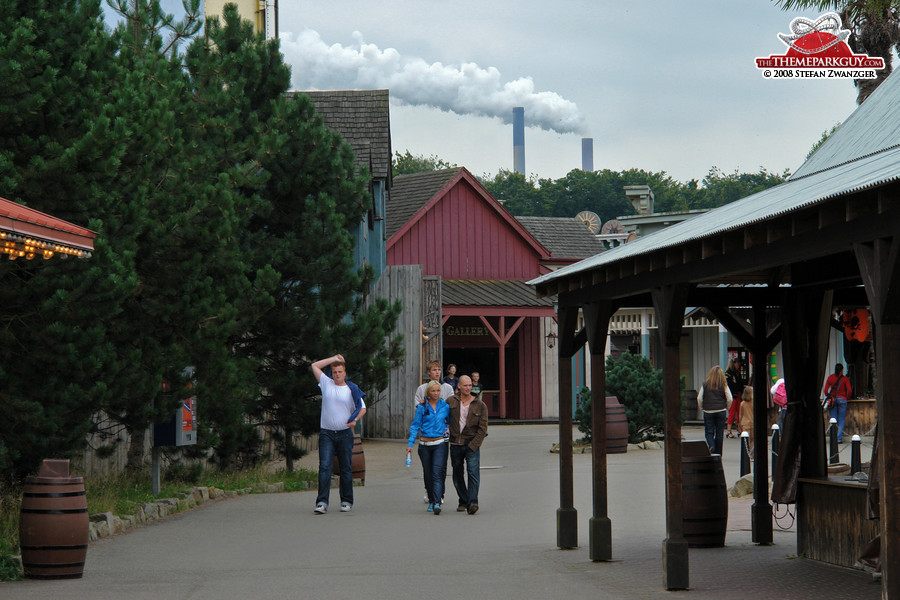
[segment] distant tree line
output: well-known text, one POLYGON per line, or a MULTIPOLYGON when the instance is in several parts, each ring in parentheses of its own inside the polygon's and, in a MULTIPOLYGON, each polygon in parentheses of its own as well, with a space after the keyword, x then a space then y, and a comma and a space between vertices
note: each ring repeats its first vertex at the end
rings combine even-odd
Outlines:
POLYGON ((789 174, 773 174, 764 169, 754 174, 736 172, 727 175, 713 166, 701 183, 694 180, 684 183, 675 180, 665 172, 649 172, 637 169, 622 171, 603 170, 588 172, 576 169, 557 180, 528 178, 518 173, 502 170, 492 179, 483 182, 488 191, 516 216, 540 216, 573 217, 583 210, 594 211, 604 222, 619 216, 634 214, 634 209, 622 190, 624 186, 649 185, 655 197, 655 212, 665 212, 715 208, 784 182, 789 174))
POLYGON ((386 346, 386 335, 394 326, 400 307, 367 298, 374 272, 354 267, 352 227, 368 210, 367 173, 358 171, 350 146, 322 123, 308 97, 285 98, 291 76, 275 41, 265 41, 228 5, 222 22, 210 21, 201 35, 200 0, 186 0, 185 18, 176 20, 162 11, 157 0, 113 0, 122 21, 113 31, 104 23, 99 0, 5 0, 0 19, 0 196, 96 230, 95 254, 87 260, 21 260, 0 262, 0 408, 0 482, 15 483, 33 471, 43 457, 69 457, 83 450, 87 433, 105 434, 107 449, 130 434, 129 468, 141 469, 144 433, 151 423, 166 419, 187 394, 197 394, 201 445, 188 452, 212 451, 215 461, 231 466, 261 460, 259 425, 270 428, 290 466, 299 454, 291 438, 318 430, 318 387, 308 367, 313 360, 340 352, 348 358, 350 376, 365 389, 384 388, 390 365, 400 360, 399 340, 386 346), (108 416, 113 426, 100 431, 96 415, 108 416), (164 379, 176 392, 159 394, 164 379))
MULTIPOLYGON (((725 173, 713 166, 702 181, 692 180, 686 183, 676 181, 664 171, 652 172, 636 169, 621 171, 603 170, 588 172, 576 169, 559 179, 529 177, 502 168, 493 178, 479 177, 487 190, 515 216, 539 216, 572 217, 585 210, 594 211, 604 221, 634 213, 634 209, 625 196, 623 186, 649 185, 654 193, 656 212, 666 212, 716 208, 784 182, 790 174, 786 169, 781 175, 762 168, 756 173, 725 173)), ((431 171, 455 166, 433 155, 429 157, 412 155, 408 150, 405 154, 394 153, 394 176, 431 171)))

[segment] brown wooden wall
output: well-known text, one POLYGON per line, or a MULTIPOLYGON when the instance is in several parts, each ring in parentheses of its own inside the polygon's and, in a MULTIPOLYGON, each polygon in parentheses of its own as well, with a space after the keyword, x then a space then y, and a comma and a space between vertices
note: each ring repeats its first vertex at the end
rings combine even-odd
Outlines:
POLYGON ((864 484, 850 485, 835 484, 834 481, 842 478, 830 478, 832 482, 800 480, 799 496, 797 508, 797 548, 798 554, 817 560, 847 567, 854 567, 861 552, 876 533, 876 522, 865 518, 866 488, 864 484))

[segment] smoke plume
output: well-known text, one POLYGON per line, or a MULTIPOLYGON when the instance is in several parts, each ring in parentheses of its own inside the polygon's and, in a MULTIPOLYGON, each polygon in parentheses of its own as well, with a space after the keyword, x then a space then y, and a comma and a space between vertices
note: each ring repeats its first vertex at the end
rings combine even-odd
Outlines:
POLYGON ((389 89, 391 98, 404 104, 427 106, 458 114, 496 117, 508 123, 512 123, 512 107, 521 106, 525 108, 526 125, 560 133, 585 134, 584 120, 576 104, 551 91, 536 91, 533 79, 525 77, 503 83, 501 73, 494 67, 483 68, 474 63, 447 65, 437 62, 430 64, 420 58, 403 56, 393 48, 381 49, 365 42, 359 32, 354 32, 355 44, 347 47, 337 44, 327 45, 316 31, 306 29, 298 35, 285 32, 280 34, 281 47, 287 63, 292 66, 292 88, 297 90, 360 89, 389 89))

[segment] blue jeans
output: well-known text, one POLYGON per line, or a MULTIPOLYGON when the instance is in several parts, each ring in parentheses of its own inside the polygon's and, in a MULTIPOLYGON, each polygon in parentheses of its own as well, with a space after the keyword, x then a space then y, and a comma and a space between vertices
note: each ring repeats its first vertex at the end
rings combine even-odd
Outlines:
POLYGON ((705 438, 711 454, 722 454, 724 433, 727 417, 727 410, 709 413, 703 412, 705 438))
POLYGON ((446 471, 448 456, 448 442, 444 442, 435 445, 427 446, 420 443, 418 447, 418 454, 422 463, 425 486, 428 493, 430 504, 440 504, 444 495, 446 471))
POLYGON ((835 398, 834 402, 829 411, 830 413, 830 418, 835 418, 837 422, 838 442, 842 444, 842 439, 848 403, 847 399, 841 398, 835 398))
POLYGON ((450 460, 452 468, 452 479, 458 495, 459 505, 464 506, 478 503, 478 494, 480 482, 480 450, 472 452, 467 445, 450 445, 450 460))
POLYGON ((329 500, 334 457, 337 456, 340 469, 340 498, 342 502, 353 503, 352 471, 351 463, 354 438, 353 429, 348 428, 344 430, 336 431, 322 429, 319 433, 318 451, 319 455, 318 492, 316 503, 323 503, 328 504, 329 500))

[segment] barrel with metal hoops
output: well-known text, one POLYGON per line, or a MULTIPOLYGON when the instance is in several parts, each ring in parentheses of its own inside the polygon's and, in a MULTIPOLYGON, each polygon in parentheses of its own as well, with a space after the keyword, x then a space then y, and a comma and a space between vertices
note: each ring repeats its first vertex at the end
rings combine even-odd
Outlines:
POLYGON ((22 563, 25 577, 39 579, 69 579, 82 577, 89 538, 89 521, 83 477, 69 477, 69 460, 45 459, 37 476, 26 477, 21 507, 19 534, 22 563))

